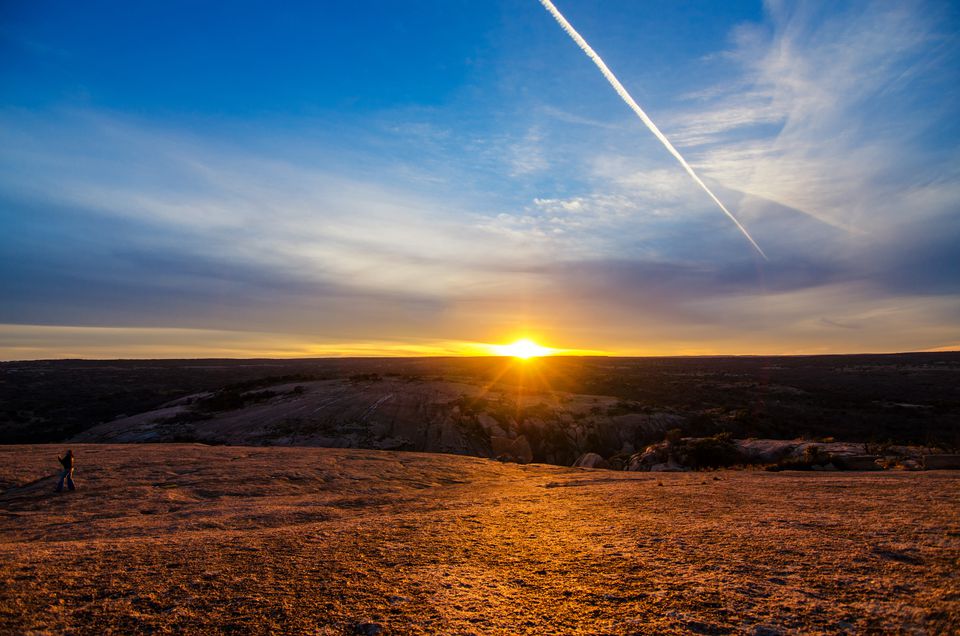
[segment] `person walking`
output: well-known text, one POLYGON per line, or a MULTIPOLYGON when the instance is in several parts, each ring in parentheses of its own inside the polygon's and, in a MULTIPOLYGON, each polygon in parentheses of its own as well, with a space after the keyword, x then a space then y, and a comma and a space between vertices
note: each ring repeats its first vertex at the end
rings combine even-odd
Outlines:
POLYGON ((57 487, 56 488, 56 492, 60 492, 62 491, 65 479, 70 492, 76 490, 72 477, 74 466, 74 459, 72 451, 68 449, 63 457, 58 456, 58 459, 62 467, 62 469, 57 487))

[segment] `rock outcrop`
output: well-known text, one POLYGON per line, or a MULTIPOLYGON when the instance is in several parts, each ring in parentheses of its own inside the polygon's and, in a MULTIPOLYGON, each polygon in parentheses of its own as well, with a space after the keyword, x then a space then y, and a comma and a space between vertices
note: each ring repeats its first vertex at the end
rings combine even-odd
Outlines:
POLYGON ((960 454, 940 454, 936 455, 924 455, 922 458, 922 465, 924 469, 929 470, 949 469, 953 470, 960 469, 960 454))
POLYGON ((626 468, 629 471, 647 471, 651 470, 652 466, 664 463, 668 460, 668 453, 666 443, 661 443, 649 446, 641 452, 635 453, 631 456, 626 468))
POLYGON ((582 455, 574 462, 573 467, 588 468, 605 469, 610 468, 610 463, 597 453, 590 452, 582 455))
POLYGON ((650 472, 685 472, 692 470, 688 467, 674 462, 657 463, 650 467, 650 472))
POLYGON ((866 471, 881 470, 882 466, 879 463, 882 458, 875 455, 852 455, 848 456, 836 456, 832 459, 832 463, 840 469, 854 471, 866 471))
POLYGON ((490 441, 492 449, 493 457, 502 461, 507 461, 524 464, 533 462, 533 452, 529 443, 526 437, 522 435, 514 439, 497 436, 493 436, 490 441))

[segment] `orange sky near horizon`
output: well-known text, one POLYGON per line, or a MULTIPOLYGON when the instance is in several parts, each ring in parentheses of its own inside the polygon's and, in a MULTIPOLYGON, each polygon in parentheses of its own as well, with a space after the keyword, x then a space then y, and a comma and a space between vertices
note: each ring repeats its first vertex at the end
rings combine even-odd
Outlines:
MULTIPOLYGON (((713 347, 693 342, 662 342, 660 346, 588 347, 565 346, 552 338, 527 332, 507 334, 497 342, 442 340, 418 340, 403 342, 385 340, 320 342, 313 338, 270 333, 166 328, 131 328, 0 325, 0 360, 79 359, 274 358, 351 357, 513 356, 509 344, 525 337, 544 349, 532 355, 659 356, 757 355, 803 355, 857 353, 895 353, 905 350, 880 348, 867 351, 852 351, 829 347, 795 348, 759 343, 752 347, 743 343, 720 343, 713 347)), ((960 342, 917 351, 960 351, 960 342)))

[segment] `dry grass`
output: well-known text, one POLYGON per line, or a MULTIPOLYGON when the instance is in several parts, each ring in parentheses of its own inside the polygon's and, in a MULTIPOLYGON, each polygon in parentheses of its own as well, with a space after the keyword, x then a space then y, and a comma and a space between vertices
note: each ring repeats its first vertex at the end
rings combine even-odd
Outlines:
POLYGON ((376 633, 510 634, 741 633, 957 633, 960 627, 960 473, 802 473, 726 472, 658 475, 512 465, 466 457, 352 450, 151 445, 76 446, 78 492, 52 494, 58 446, 0 446, 0 631, 7 633, 376 633))

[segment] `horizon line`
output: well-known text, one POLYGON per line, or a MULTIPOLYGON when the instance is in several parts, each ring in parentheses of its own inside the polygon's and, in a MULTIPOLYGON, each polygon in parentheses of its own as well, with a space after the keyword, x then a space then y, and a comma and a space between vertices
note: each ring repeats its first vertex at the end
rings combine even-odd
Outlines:
MULTIPOLYGON (((330 360, 447 360, 520 359, 514 356, 504 355, 344 355, 342 356, 236 357, 147 357, 90 358, 82 357, 44 358, 0 359, 0 364, 39 362, 148 362, 261 361, 311 361, 330 360)), ((562 358, 567 359, 682 359, 705 358, 783 358, 910 355, 933 354, 960 354, 960 348, 950 349, 892 351, 871 351, 836 353, 777 353, 773 354, 753 353, 679 354, 644 354, 640 355, 616 354, 551 354, 534 357, 530 359, 562 358)))

